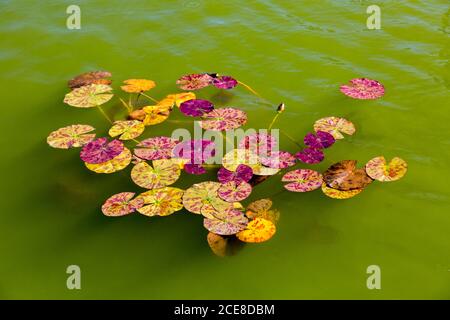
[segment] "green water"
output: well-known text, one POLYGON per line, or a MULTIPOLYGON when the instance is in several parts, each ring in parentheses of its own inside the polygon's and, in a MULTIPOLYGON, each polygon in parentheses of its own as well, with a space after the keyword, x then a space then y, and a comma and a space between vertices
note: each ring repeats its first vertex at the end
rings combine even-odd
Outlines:
MULTIPOLYGON (((327 298, 450 298, 449 135, 449 7, 447 1, 216 1, 76 1, 82 12, 82 30, 66 29, 66 7, 74 1, 15 1, 0 1, 0 62, 2 126, 2 174, 0 218, 0 298, 142 298, 155 299, 178 298, 327 298), (311 130, 315 119, 332 115, 345 117, 357 124, 356 134, 338 142, 326 152, 327 160, 314 168, 322 170, 335 161, 354 158, 361 164, 378 155, 399 156, 408 161, 409 171, 402 180, 392 183, 374 183, 356 198, 342 201, 327 198, 319 191, 304 194, 280 193, 272 199, 282 215, 276 236, 264 244, 247 246, 235 256, 222 259, 211 255, 201 217, 183 211, 169 217, 151 219, 138 214, 116 219, 106 218, 100 212, 101 203, 112 194, 123 191, 142 191, 129 180, 130 168, 113 175, 97 175, 86 170, 78 158, 78 150, 63 151, 49 148, 44 141, 50 131, 74 123, 88 123, 95 126, 99 135, 105 135, 109 126, 97 111, 72 108, 61 102, 67 90, 66 80, 79 73, 98 69, 113 72, 115 88, 124 78, 147 77, 158 83, 151 95, 162 97, 177 90, 174 82, 181 75, 192 72, 214 71, 235 76, 260 92, 268 102, 263 102, 239 87, 226 96, 214 96, 218 90, 202 90, 199 97, 213 100, 219 105, 232 105, 244 109, 249 115, 248 127, 267 127, 278 103, 283 101, 288 108, 276 124, 298 140, 311 130), (362 76, 377 79, 387 87, 385 98, 375 101, 358 101, 347 98, 338 91, 338 86, 352 78, 362 76), (382 30, 366 29, 366 7, 377 3, 382 9, 382 30), (71 264, 80 265, 82 272, 82 290, 66 289, 66 267, 71 264), (381 290, 368 290, 366 286, 366 267, 373 264, 381 267, 381 290)), ((255 188, 251 199, 269 196, 283 190, 279 178, 274 178, 255 188)), ((171 134, 174 124, 151 127, 147 135, 171 134)), ((185 187, 201 179, 184 176, 176 186, 185 187)), ((113 116, 120 108, 120 104, 110 102, 104 108, 113 116)), ((281 140, 282 148, 293 152, 298 150, 288 141, 281 140)))

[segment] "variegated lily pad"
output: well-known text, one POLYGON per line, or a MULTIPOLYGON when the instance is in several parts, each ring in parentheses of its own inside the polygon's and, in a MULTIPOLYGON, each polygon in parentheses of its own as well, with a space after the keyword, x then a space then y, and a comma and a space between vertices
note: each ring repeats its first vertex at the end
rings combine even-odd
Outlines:
POLYGON ((108 174, 116 172, 125 169, 130 163, 132 159, 132 155, 129 149, 124 148, 121 154, 108 161, 102 163, 96 164, 90 164, 85 162, 85 166, 90 170, 97 173, 101 173, 108 174))
POLYGON ((183 204, 186 209, 191 212, 197 214, 201 214, 207 218, 212 218, 218 212, 223 212, 233 208, 233 204, 225 201, 219 198, 217 194, 218 189, 221 187, 221 184, 217 182, 208 181, 195 184, 185 191, 183 198, 183 204))
POLYGON ((224 89, 228 90, 233 88, 237 86, 238 85, 238 81, 230 76, 218 76, 220 77, 213 78, 213 85, 218 88, 220 89, 224 89))
POLYGON ((402 178, 406 174, 407 170, 407 163, 402 159, 398 157, 394 157, 388 164, 386 160, 383 156, 379 156, 370 160, 365 167, 366 173, 373 179, 384 182, 400 180, 398 179, 402 178))
POLYGON ((100 106, 110 100, 113 96, 112 92, 111 94, 112 89, 109 85, 99 84, 92 84, 80 87, 73 90, 69 93, 65 95, 64 102, 65 103, 71 106, 81 108, 88 108, 100 106))
POLYGON ((331 133, 322 131, 318 130, 316 134, 310 133, 308 133, 304 138, 304 144, 312 148, 320 149, 327 148, 334 144, 335 143, 335 139, 331 133))
POLYGON ((148 126, 149 125, 153 125, 158 124, 163 122, 169 117, 171 110, 171 106, 165 105, 158 105, 154 106, 146 106, 142 109, 146 114, 146 115, 143 121, 144 125, 148 126))
POLYGON ((183 209, 182 198, 184 191, 178 188, 168 187, 163 188, 150 190, 139 195, 138 198, 143 198, 145 205, 138 209, 139 213, 149 216, 166 216, 183 209))
POLYGON ((193 99, 183 102, 180 106, 180 111, 187 116, 198 117, 210 112, 214 109, 214 106, 210 101, 201 99, 193 99))
POLYGON ((74 147, 80 147, 85 145, 90 142, 95 138, 95 133, 89 133, 96 129, 89 125, 82 125, 78 124, 76 125, 72 125, 60 128, 50 133, 50 134, 47 138, 47 142, 50 146, 54 148, 67 149, 74 147))
POLYGON ((324 158, 324 154, 322 150, 314 148, 308 147, 295 154, 295 158, 296 157, 301 161, 308 164, 316 164, 321 162, 324 158))
POLYGON ((204 219, 204 226, 207 230, 216 234, 223 235, 233 235, 246 228, 248 221, 247 217, 239 210, 232 209, 223 212, 219 212, 213 217, 204 219))
POLYGON ((247 149, 251 151, 259 156, 268 156, 277 145, 277 141, 275 137, 266 133, 256 133, 249 135, 245 136, 239 143, 239 149, 247 149))
POLYGON ((146 79, 129 79, 124 81, 125 85, 121 86, 121 89, 126 92, 131 93, 138 93, 147 91, 155 87, 156 85, 154 81, 146 79))
POLYGON ((210 75, 206 74, 191 74, 183 76, 175 82, 182 90, 197 90, 208 86, 212 83, 213 79, 210 75))
POLYGON ((324 173, 323 176, 324 181, 329 187, 343 191, 347 191, 355 189, 362 189, 372 182, 372 179, 369 177, 364 169, 356 169, 357 160, 344 160, 330 166, 324 173))
POLYGON ((288 190, 294 192, 306 192, 310 191, 315 190, 321 187, 323 180, 322 175, 318 172, 313 170, 305 169, 297 169, 299 170, 294 170, 287 173, 282 177, 282 182, 291 182, 283 186, 288 190))
POLYGON ((112 81, 105 78, 108 78, 112 76, 110 72, 104 71, 96 71, 92 72, 89 72, 81 74, 73 78, 74 79, 69 80, 68 84, 69 88, 73 89, 87 85, 92 84, 100 84, 109 85, 113 82, 112 81))
POLYGON ((321 131, 330 133, 335 139, 343 139, 344 137, 342 133, 349 135, 353 135, 355 133, 356 129, 353 123, 343 118, 335 117, 328 117, 317 120, 314 125, 314 129, 316 132, 321 131))
POLYGON ((249 222, 245 230, 239 232, 236 235, 238 239, 244 242, 253 243, 258 243, 266 241, 270 239, 275 234, 276 230, 275 224, 268 220, 261 218, 256 218, 249 222))
POLYGON ((350 85, 343 85, 340 87, 340 91, 347 96, 356 99, 377 99, 383 96, 385 92, 384 86, 379 82, 375 80, 364 78, 358 78, 350 80, 350 85))
POLYGON ((92 164, 97 164, 105 162, 110 160, 122 153, 124 146, 122 142, 118 140, 114 140, 110 142, 108 142, 107 138, 103 137, 92 141, 85 145, 82 149, 80 153, 80 157, 84 162, 92 164))
POLYGON ((296 161, 296 158, 290 153, 286 151, 274 151, 268 156, 264 156, 260 157, 261 163, 265 166, 271 168, 278 169, 282 169, 295 165, 296 161))
POLYGON ((277 223, 280 217, 280 213, 277 209, 272 209, 272 201, 269 199, 259 199, 249 204, 247 208, 246 215, 249 219, 262 218, 270 221, 275 224, 277 223))
POLYGON ((142 159, 149 160, 168 159, 172 157, 173 150, 178 143, 178 141, 169 137, 164 136, 160 136, 142 140, 137 146, 134 151, 136 156, 142 159))
POLYGON ((164 159, 160 160, 153 160, 153 167, 145 162, 140 162, 134 166, 131 172, 131 177, 134 182, 140 187, 148 189, 161 188, 172 184, 178 180, 181 171, 179 165, 169 159, 164 159))
POLYGON ((357 195, 363 191, 365 189, 356 189, 345 191, 343 191, 328 187, 325 183, 323 183, 321 188, 322 188, 323 193, 327 196, 334 199, 348 199, 353 197, 357 195))
POLYGON ((166 97, 166 99, 172 99, 177 107, 180 107, 182 103, 189 100, 196 99, 196 97, 195 93, 191 92, 181 92, 183 93, 171 94, 166 97))
POLYGON ((244 111, 231 107, 223 108, 216 109, 202 116, 204 120, 200 121, 200 126, 205 130, 212 130, 219 131, 230 130, 238 128, 243 125, 247 122, 247 115, 244 111))
POLYGON ((220 198, 228 202, 237 202, 241 201, 245 199, 250 195, 252 191, 252 187, 249 183, 245 182, 236 183, 235 181, 231 181, 221 185, 217 192, 220 198))
POLYGON ((217 174, 219 182, 224 183, 226 183, 231 181, 235 181, 236 183, 247 182, 251 179, 253 175, 253 171, 250 167, 243 164, 239 164, 234 172, 222 167, 219 169, 217 174))
POLYGON ((278 168, 272 168, 264 166, 260 164, 258 164, 252 167, 252 169, 254 174, 258 176, 271 176, 276 174, 281 170, 278 168))
POLYGON ((145 129, 145 125, 141 121, 135 120, 130 120, 126 121, 116 121, 109 131, 109 135, 112 137, 117 137, 118 135, 120 140, 130 140, 135 138, 139 136, 143 133, 145 129))
POLYGON ((249 150, 241 149, 234 149, 223 156, 222 160, 222 164, 225 169, 232 171, 236 171, 237 167, 242 164, 247 166, 251 168, 255 174, 259 174, 254 170, 259 168, 261 164, 258 156, 249 150))
POLYGON ((130 192, 123 192, 114 195, 107 199, 102 206, 102 211, 104 215, 113 217, 122 216, 129 214, 133 212, 138 209, 144 205, 143 199, 137 198, 132 200, 135 194, 136 193, 130 192))

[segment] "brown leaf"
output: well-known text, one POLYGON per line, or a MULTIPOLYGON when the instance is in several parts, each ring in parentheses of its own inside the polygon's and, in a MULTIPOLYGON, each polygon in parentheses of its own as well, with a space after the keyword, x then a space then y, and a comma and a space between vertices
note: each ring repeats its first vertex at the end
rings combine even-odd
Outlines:
POLYGON ((367 174, 365 170, 356 168, 357 160, 344 160, 334 164, 327 169, 323 175, 326 185, 330 187, 338 190, 345 191, 357 189, 361 189, 365 187, 373 181, 367 174))

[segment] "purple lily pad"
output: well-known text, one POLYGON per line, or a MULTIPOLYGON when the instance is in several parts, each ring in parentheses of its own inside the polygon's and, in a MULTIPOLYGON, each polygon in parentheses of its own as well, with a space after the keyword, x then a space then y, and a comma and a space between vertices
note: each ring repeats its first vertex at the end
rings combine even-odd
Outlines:
POLYGON ((108 143, 108 139, 104 137, 92 141, 84 146, 80 153, 80 158, 85 162, 91 164, 97 164, 105 162, 111 160, 123 152, 124 146, 122 142, 118 140, 114 140, 108 143))
POLYGON ((317 134, 309 133, 305 136, 304 141, 305 145, 306 145, 313 148, 320 149, 327 148, 334 144, 335 140, 335 138, 330 133, 323 131, 317 131, 317 134))
POLYGON ((213 141, 207 140, 190 140, 179 143, 173 150, 173 156, 178 158, 189 159, 191 164, 202 164, 207 160, 215 155, 215 145, 213 141))
POLYGON ((185 172, 186 172, 189 174, 199 175, 204 174, 207 172, 205 168, 202 166, 198 164, 185 164, 184 167, 185 172))
POLYGON ((275 151, 270 154, 270 156, 264 157, 260 157, 261 163, 265 166, 276 169, 282 169, 295 165, 296 159, 291 153, 284 151, 275 151))
POLYGON ((319 163, 324 160, 324 155, 322 151, 319 149, 308 147, 299 152, 295 154, 295 157, 299 159, 301 161, 308 164, 314 164, 319 163))
POLYGON ((180 111, 186 115, 188 116, 197 117, 201 116, 206 113, 211 112, 214 108, 213 104, 209 101, 208 100, 196 99, 191 99, 181 103, 180 107, 180 111))
POLYGON ((238 85, 238 81, 230 76, 220 76, 213 79, 213 85, 218 88, 221 89, 231 89, 237 86, 238 85))
POLYGON ((236 182, 238 184, 242 182, 246 182, 250 181, 253 175, 253 170, 249 166, 242 164, 241 164, 237 166, 236 171, 231 171, 223 167, 219 169, 217 174, 219 182, 223 184, 232 181, 236 182))

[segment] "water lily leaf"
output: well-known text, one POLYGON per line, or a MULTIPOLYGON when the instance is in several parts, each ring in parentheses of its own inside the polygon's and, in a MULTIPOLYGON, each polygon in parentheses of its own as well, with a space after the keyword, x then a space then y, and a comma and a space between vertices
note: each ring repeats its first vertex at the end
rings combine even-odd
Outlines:
POLYGON ((186 210, 196 214, 201 214, 207 218, 213 218, 217 212, 223 212, 230 209, 234 207, 233 203, 229 203, 219 198, 217 194, 218 189, 221 187, 221 184, 217 182, 208 181, 195 184, 185 191, 183 198, 183 204, 186 210))
POLYGON ((97 173, 110 174, 122 170, 127 167, 130 163, 132 159, 132 155, 129 149, 124 148, 122 152, 117 156, 110 160, 102 163, 94 164, 86 163, 85 161, 85 166, 90 170, 97 173))
POLYGON ((308 164, 315 164, 319 163, 324 160, 324 156, 323 152, 319 149, 308 147, 295 154, 295 157, 299 159, 301 161, 308 164))
POLYGON ((204 227, 209 231, 219 235, 233 235, 246 228, 248 221, 247 217, 240 210, 231 209, 224 212, 219 212, 213 217, 204 219, 204 227))
POLYGON ((134 150, 136 156, 142 159, 149 160, 168 159, 172 157, 173 150, 178 143, 178 141, 169 137, 163 136, 154 137, 141 141, 134 150))
POLYGON ((121 85, 121 89, 126 92, 131 93, 139 93, 147 91, 155 87, 156 85, 154 81, 145 79, 130 79, 123 81, 126 84, 122 86, 121 85))
POLYGON ((249 222, 245 230, 239 232, 236 235, 238 239, 244 242, 253 243, 258 243, 266 241, 270 239, 275 234, 276 230, 275 224, 268 220, 261 218, 256 218, 249 222))
POLYGON ((343 85, 340 87, 340 91, 347 96, 356 99, 377 99, 383 96, 385 92, 384 86, 378 81, 365 78, 357 78, 349 81, 350 85, 343 85))
POLYGON ((207 236, 207 241, 210 248, 215 255, 221 257, 230 256, 235 254, 242 249, 244 244, 240 241, 234 236, 224 236, 209 232, 207 236))
POLYGON ((249 150, 241 149, 234 149, 223 156, 222 160, 222 164, 225 169, 232 171, 236 171, 239 165, 245 165, 251 168, 255 174, 258 169, 260 165, 260 161, 258 156, 249 150))
POLYGON ((139 136, 144 132, 145 128, 144 124, 140 121, 134 120, 129 120, 127 121, 116 121, 109 131, 109 135, 112 137, 120 136, 119 137, 120 140, 130 140, 135 138, 139 136))
POLYGON ((146 115, 145 111, 141 109, 136 109, 138 110, 135 110, 130 113, 129 114, 129 119, 133 120, 137 120, 142 121, 145 119, 146 115))
POLYGON ((254 174, 258 176, 271 176, 276 174, 281 170, 278 168, 272 168, 261 165, 262 164, 258 164, 252 167, 253 171, 254 174))
POLYGON ((171 94, 166 97, 166 99, 172 99, 177 107, 180 107, 182 103, 189 100, 196 99, 196 97, 195 93, 191 92, 184 92, 176 94, 171 94))
POLYGON ((135 193, 131 192, 123 192, 114 195, 107 199, 102 206, 102 211, 104 215, 114 217, 123 216, 129 214, 133 212, 144 205, 143 199, 138 198, 131 200, 134 197, 135 193))
POLYGON ((197 90, 208 86, 212 83, 213 79, 210 75, 206 74, 191 74, 183 76, 175 82, 182 90, 197 90))
POLYGON ((282 182, 291 182, 283 186, 288 190, 294 192, 306 192, 314 190, 320 188, 323 182, 323 176, 318 172, 313 170, 305 169, 297 169, 299 170, 294 170, 287 173, 282 177, 282 182))
POLYGON ((164 121, 169 117, 171 109, 172 108, 166 105, 157 105, 155 106, 146 106, 142 109, 146 114, 146 116, 143 121, 144 125, 148 126, 149 125, 153 125, 158 124, 164 121))
POLYGON ((309 133, 305 136, 304 141, 305 145, 306 145, 312 148, 320 149, 327 148, 334 144, 335 140, 335 139, 332 134, 331 134, 327 132, 318 130, 316 134, 310 133, 309 133))
POLYGON ((100 106, 110 100, 113 96, 112 92, 111 94, 112 89, 109 85, 99 84, 92 84, 80 87, 73 90, 69 93, 65 95, 64 102, 65 103, 71 106, 81 108, 88 108, 100 106))
POLYGON ((100 84, 109 85, 113 82, 110 80, 104 78, 108 78, 112 76, 110 72, 104 71, 96 71, 92 72, 89 72, 81 74, 68 81, 68 84, 69 88, 73 89, 87 85, 92 84, 100 84))
POLYGON ((245 136, 239 143, 239 149, 245 149, 250 150, 254 153, 259 156, 264 156, 269 155, 272 151, 277 145, 277 141, 275 137, 266 133, 256 133, 249 135, 245 136))
POLYGON ((198 164, 192 164, 188 163, 184 165, 184 170, 189 174, 199 175, 204 174, 207 172, 205 168, 202 165, 198 164))
POLYGON ((216 109, 208 113, 203 115, 204 120, 200 121, 200 127, 206 130, 224 131, 238 128, 243 125, 247 122, 247 115, 244 111, 230 107, 222 108, 216 109))
POLYGON ((372 182, 372 179, 367 175, 365 170, 356 168, 357 160, 344 160, 334 164, 327 169, 323 175, 324 181, 329 187, 343 191, 346 191, 356 189, 361 189, 365 187, 372 182))
POLYGON ((245 199, 250 195, 252 191, 252 187, 249 183, 245 182, 236 183, 235 181, 231 181, 221 185, 217 192, 220 198, 228 202, 238 202, 245 199))
POLYGON ((252 168, 246 165, 242 164, 241 164, 239 165, 238 165, 235 171, 231 171, 223 167, 221 167, 218 171, 217 175, 219 182, 223 184, 232 181, 236 182, 238 184, 242 182, 246 182, 250 181, 253 175, 253 172, 252 168))
POLYGON ((238 85, 238 81, 230 76, 218 76, 220 77, 213 78, 213 85, 218 88, 221 89, 231 89, 237 86, 238 85))
POLYGON ((92 131, 96 129, 89 125, 84 125, 78 124, 64 127, 51 132, 47 138, 47 142, 50 146, 54 148, 67 149, 74 147, 79 147, 83 146, 92 141, 95 137, 95 133, 87 134, 92 131))
POLYGON ((160 188, 170 185, 177 181, 180 175, 181 171, 179 165, 169 159, 164 159, 160 160, 153 160, 153 167, 145 162, 140 162, 134 166, 131 172, 131 177, 134 183, 143 188, 149 189, 160 188))
POLYGON ((407 170, 407 163, 402 159, 398 157, 394 157, 388 164, 386 160, 383 156, 379 156, 372 159, 366 164, 365 169, 367 174, 373 179, 384 182, 391 181, 395 181, 400 179, 406 174, 407 170))
POLYGON ((212 111, 214 108, 213 104, 209 101, 208 100, 196 99, 191 99, 181 103, 180 107, 180 111, 184 114, 188 116, 197 117, 201 116, 212 111))
POLYGON ((145 205, 138 209, 138 212, 147 216, 166 216, 183 209, 182 198, 184 191, 178 188, 168 187, 163 188, 150 190, 139 195, 138 198, 142 198, 145 204, 145 205))
POLYGON ((84 162, 92 164, 97 164, 105 162, 110 160, 122 153, 124 146, 122 142, 118 140, 114 140, 108 143, 107 138, 103 137, 92 141, 85 145, 82 149, 80 153, 80 157, 84 162))
POLYGON ((270 221, 275 224, 277 223, 280 217, 280 212, 275 209, 271 209, 273 202, 269 199, 259 199, 249 204, 247 208, 246 215, 249 219, 262 218, 270 221))
POLYGON ((295 165, 296 161, 296 159, 291 153, 284 151, 274 151, 268 156, 261 156, 260 159, 261 163, 265 166, 271 168, 278 169, 282 169, 295 165))
POLYGON ((179 143, 173 150, 173 156, 177 158, 189 159, 189 163, 194 164, 201 164, 210 158, 214 156, 216 151, 216 147, 214 142, 209 140, 189 140, 179 143))
POLYGON ((314 129, 316 132, 321 131, 330 133, 335 139, 343 139, 344 137, 342 133, 349 135, 353 135, 355 133, 356 129, 353 123, 343 118, 335 117, 328 117, 317 120, 314 125, 314 129))
POLYGON ((324 182, 322 185, 322 190, 324 194, 331 198, 336 199, 348 199, 353 197, 357 195, 363 191, 364 190, 363 188, 359 189, 355 189, 346 191, 343 191, 328 187, 324 182))

